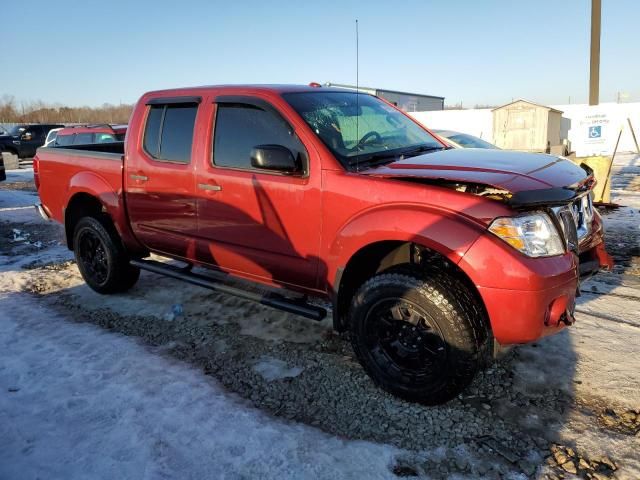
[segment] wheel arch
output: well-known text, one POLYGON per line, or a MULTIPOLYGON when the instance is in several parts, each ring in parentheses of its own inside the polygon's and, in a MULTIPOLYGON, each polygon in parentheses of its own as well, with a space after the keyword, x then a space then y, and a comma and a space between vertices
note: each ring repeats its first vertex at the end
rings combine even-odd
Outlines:
POLYGON ((74 247, 73 242, 73 237, 76 225, 81 218, 88 216, 96 217, 101 214, 108 214, 107 208, 96 196, 86 192, 80 191, 72 195, 64 211, 64 221, 65 235, 67 246, 72 251, 74 247))
POLYGON ((127 212, 122 194, 115 191, 108 181, 95 172, 82 171, 73 176, 69 182, 70 188, 66 205, 63 211, 63 220, 68 249, 73 249, 73 233, 78 220, 86 215, 104 214, 108 216, 122 243, 129 252, 137 256, 145 256, 149 252, 137 240, 129 225, 127 212))
POLYGON ((351 299, 360 286, 372 276, 401 265, 407 265, 427 273, 443 270, 459 279, 468 290, 483 313, 483 320, 488 332, 492 331, 486 307, 478 290, 471 279, 462 268, 442 252, 418 242, 402 240, 382 240, 363 246, 352 255, 343 267, 337 269, 332 297, 333 307, 333 325, 335 330, 341 332, 347 330, 347 317, 351 299))

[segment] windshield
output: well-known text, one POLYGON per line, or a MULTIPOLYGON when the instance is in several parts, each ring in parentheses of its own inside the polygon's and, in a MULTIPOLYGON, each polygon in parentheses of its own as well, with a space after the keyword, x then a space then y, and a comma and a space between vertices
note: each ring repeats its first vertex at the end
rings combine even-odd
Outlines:
POLYGON ((23 133, 26 129, 24 126, 15 126, 10 129, 9 134, 13 136, 17 136, 23 133))
POLYGON ((385 159, 391 161, 397 156, 414 153, 443 149, 443 145, 416 123, 375 96, 353 92, 284 93, 284 98, 299 114, 337 158, 347 168, 361 162, 385 159))

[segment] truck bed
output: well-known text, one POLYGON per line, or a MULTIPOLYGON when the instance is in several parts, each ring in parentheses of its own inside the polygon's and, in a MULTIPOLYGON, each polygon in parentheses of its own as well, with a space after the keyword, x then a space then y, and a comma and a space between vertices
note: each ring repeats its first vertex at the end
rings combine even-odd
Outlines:
MULTIPOLYGON (((90 187, 97 188, 108 209, 116 212, 121 202, 122 196, 122 169, 124 154, 124 142, 71 146, 67 147, 46 147, 38 149, 37 153, 34 159, 34 175, 40 197, 48 215, 57 220, 64 223, 64 210, 73 196, 84 191, 88 192, 90 187)), ((120 218, 118 213, 113 218, 120 218)))

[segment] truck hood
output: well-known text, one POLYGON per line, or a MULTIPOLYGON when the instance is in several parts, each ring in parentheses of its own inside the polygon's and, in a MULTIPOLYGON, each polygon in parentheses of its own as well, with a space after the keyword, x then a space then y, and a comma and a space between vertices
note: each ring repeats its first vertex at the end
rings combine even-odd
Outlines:
POLYGON ((543 204, 568 202, 580 192, 592 188, 594 182, 591 173, 568 160, 550 155, 487 149, 449 149, 398 160, 383 166, 362 171, 363 175, 385 178, 423 180, 430 183, 455 183, 487 186, 510 193, 511 204, 543 204))

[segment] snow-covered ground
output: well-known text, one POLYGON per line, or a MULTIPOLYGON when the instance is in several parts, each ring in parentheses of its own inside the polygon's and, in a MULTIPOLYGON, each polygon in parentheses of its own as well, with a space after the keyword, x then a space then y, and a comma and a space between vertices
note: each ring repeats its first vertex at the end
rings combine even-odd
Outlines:
POLYGON ((250 407, 247 403, 225 392, 218 383, 181 363, 159 356, 130 338, 106 332, 94 326, 76 323, 43 307, 25 294, 5 290, 0 297, 3 306, 0 317, 0 479, 46 479, 271 478, 391 478, 390 466, 399 450, 388 446, 336 438, 310 427, 275 419, 250 407))
MULTIPOLYGON (((0 274, 0 479, 46 479, 272 478, 394 478, 391 469, 399 449, 389 446, 332 437, 314 428, 277 419, 252 408, 247 402, 225 391, 217 382, 184 364, 164 357, 129 337, 106 332, 95 326, 75 323, 73 318, 56 313, 23 291, 25 275, 19 269, 27 258, 5 259, 0 274)), ((0 220, 27 223, 40 221, 33 215, 34 194, 9 190, 0 192, 0 220)), ((263 359, 255 365, 262 375, 278 378, 297 375, 298 369, 287 370, 271 359, 263 359)), ((29 257, 44 263, 65 258, 59 246, 29 257)), ((9 171, 7 183, 29 179, 29 171, 9 171)))
MULTIPOLYGON (((0 479, 163 478, 388 478, 416 474, 426 478, 522 478, 566 471, 561 455, 584 460, 608 479, 607 456, 617 463, 617 478, 640 479, 640 439, 633 426, 640 407, 640 275, 638 264, 640 229, 640 157, 625 155, 615 160, 612 196, 623 208, 605 214, 611 250, 621 259, 616 270, 582 284, 576 325, 553 337, 518 349, 505 363, 485 373, 464 399, 433 409, 408 404, 378 393, 330 335, 327 323, 313 323, 228 297, 213 297, 206 291, 146 273, 129 294, 102 298, 83 284, 55 225, 42 223, 31 206, 38 200, 33 190, 0 187, 0 226, 6 238, 0 238, 0 479), (203 342, 212 359, 232 365, 210 365, 211 360, 180 355, 184 363, 167 354, 170 350, 183 351, 190 342, 203 342), (331 368, 318 378, 333 382, 320 392, 334 399, 319 398, 307 385, 327 363, 331 368), (260 347, 239 361, 238 335, 260 347), (398 422, 399 435, 416 439, 409 443, 397 440, 393 422, 398 422), (128 320, 146 326, 144 331, 122 324, 128 320), (350 413, 329 409, 344 401, 350 413), (280 408, 268 408, 272 399, 284 399, 280 408), (477 446, 491 444, 487 437, 501 440, 488 449, 477 446), (557 462, 545 467, 545 454, 557 462), (201 339, 203 331, 216 338, 201 339), (235 384, 230 371, 241 377, 235 384)), ((7 186, 31 182, 31 170, 8 171, 7 186)))

